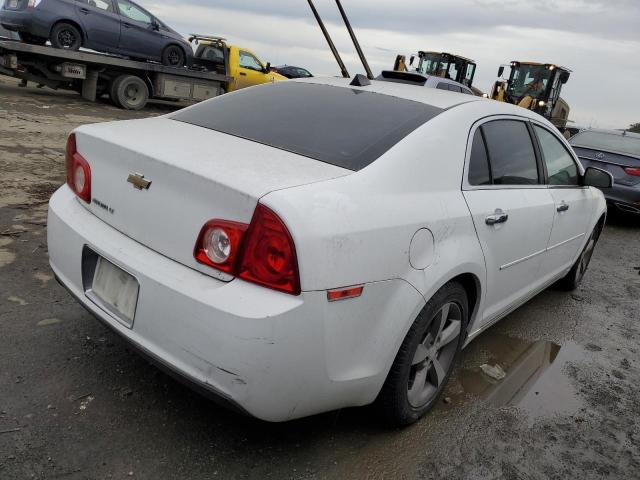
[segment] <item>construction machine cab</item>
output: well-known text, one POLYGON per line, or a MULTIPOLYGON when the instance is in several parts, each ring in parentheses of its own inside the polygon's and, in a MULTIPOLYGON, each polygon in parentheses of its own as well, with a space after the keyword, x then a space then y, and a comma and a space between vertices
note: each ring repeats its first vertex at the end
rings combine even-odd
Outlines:
MULTIPOLYGON (((514 61, 509 64, 511 69, 508 81, 501 78, 495 82, 491 95, 491 99, 508 102, 536 112, 545 117, 562 130, 566 125, 569 111, 568 104, 559 97, 562 87, 569 79, 572 70, 553 64, 545 64, 533 62, 524 62, 514 61)), ((498 69, 498 77, 502 77, 505 69, 504 65, 498 69)))
MULTIPOLYGON (((415 68, 416 71, 425 75, 432 75, 450 79, 467 86, 471 89, 476 69, 476 65, 475 61, 464 57, 443 52, 430 52, 420 51, 417 55, 418 62, 415 68)), ((416 56, 411 56, 409 66, 413 67, 416 60, 416 56)))

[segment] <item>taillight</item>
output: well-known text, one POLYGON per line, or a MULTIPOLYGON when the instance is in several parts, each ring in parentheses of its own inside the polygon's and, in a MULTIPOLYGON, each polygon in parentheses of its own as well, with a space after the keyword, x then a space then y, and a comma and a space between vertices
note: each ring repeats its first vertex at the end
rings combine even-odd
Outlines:
POLYGON ((231 274, 235 274, 236 261, 241 247, 243 236, 249 225, 236 222, 217 220, 213 220, 206 223, 200 232, 194 253, 196 260, 202 263, 231 274))
POLYGON ((263 205, 258 204, 254 213, 243 248, 238 270, 238 277, 274 289, 295 295, 300 294, 299 274, 295 249, 292 237, 281 219, 272 211, 263 205))
POLYGON ((640 176, 640 168, 636 168, 630 167, 632 168, 625 168, 624 171, 629 175, 636 176, 640 176))
POLYGON ((282 221, 272 210, 258 203, 250 225, 222 220, 214 220, 207 222, 201 231, 194 252, 195 259, 199 262, 251 282, 276 290, 299 296, 301 290, 294 242, 288 230, 282 221))
POLYGON ((77 152, 76 143, 76 136, 72 133, 69 137, 67 142, 65 159, 66 161, 66 175, 67 183, 77 196, 87 203, 91 203, 91 169, 87 161, 77 152))
POLYGON ((28 0, 28 2, 27 7, 30 9, 35 8, 40 2, 40 0, 28 0))

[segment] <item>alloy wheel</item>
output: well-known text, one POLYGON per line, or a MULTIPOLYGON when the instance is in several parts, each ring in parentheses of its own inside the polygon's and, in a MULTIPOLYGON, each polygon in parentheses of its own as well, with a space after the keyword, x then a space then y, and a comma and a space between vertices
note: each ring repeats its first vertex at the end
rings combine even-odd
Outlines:
POLYGON ((69 48, 75 44, 76 38, 75 34, 72 30, 65 29, 58 32, 58 40, 60 45, 64 48, 69 48))
POLYGON ((451 302, 444 305, 433 317, 422 340, 418 345, 411 364, 408 385, 408 400, 410 405, 415 408, 420 408, 433 399, 439 392, 446 379, 456 354, 462 325, 462 309, 455 303, 451 302))

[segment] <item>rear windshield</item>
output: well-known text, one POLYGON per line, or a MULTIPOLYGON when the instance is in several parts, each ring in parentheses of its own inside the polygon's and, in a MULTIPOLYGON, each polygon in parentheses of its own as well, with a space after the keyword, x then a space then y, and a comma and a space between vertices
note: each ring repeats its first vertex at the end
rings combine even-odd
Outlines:
POLYGON ((604 132, 587 131, 579 133, 572 138, 570 142, 573 146, 582 147, 635 156, 640 157, 640 137, 636 136, 617 134, 612 134, 604 132))
POLYGON ((332 86, 283 81, 225 95, 178 112, 171 117, 176 120, 247 139, 355 171, 362 169, 373 162, 411 132, 440 113, 442 109, 421 103, 366 91, 332 86))

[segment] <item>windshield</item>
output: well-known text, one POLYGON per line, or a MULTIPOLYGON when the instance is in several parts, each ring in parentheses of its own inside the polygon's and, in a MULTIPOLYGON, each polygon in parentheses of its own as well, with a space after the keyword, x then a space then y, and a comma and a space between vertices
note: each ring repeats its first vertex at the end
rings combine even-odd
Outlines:
POLYGON ((437 53, 427 53, 420 58, 420 62, 418 68, 418 72, 426 75, 430 75, 443 76, 447 69, 448 63, 443 61, 442 60, 442 55, 437 53))
POLYGON ((544 65, 523 65, 513 67, 512 78, 507 93, 514 98, 522 98, 526 96, 530 96, 536 99, 543 97, 547 87, 552 71, 548 70, 544 65))
POLYGON ((630 134, 624 135, 616 133, 611 133, 592 131, 585 131, 578 134, 571 138, 570 143, 574 146, 587 148, 591 149, 636 156, 640 158, 640 136, 631 136, 630 134))
POLYGON ((245 89, 209 100, 173 114, 172 119, 217 131, 274 147, 351 170, 360 170, 373 162, 414 130, 443 111, 439 108, 422 103, 358 89, 289 81, 271 84, 245 89))

